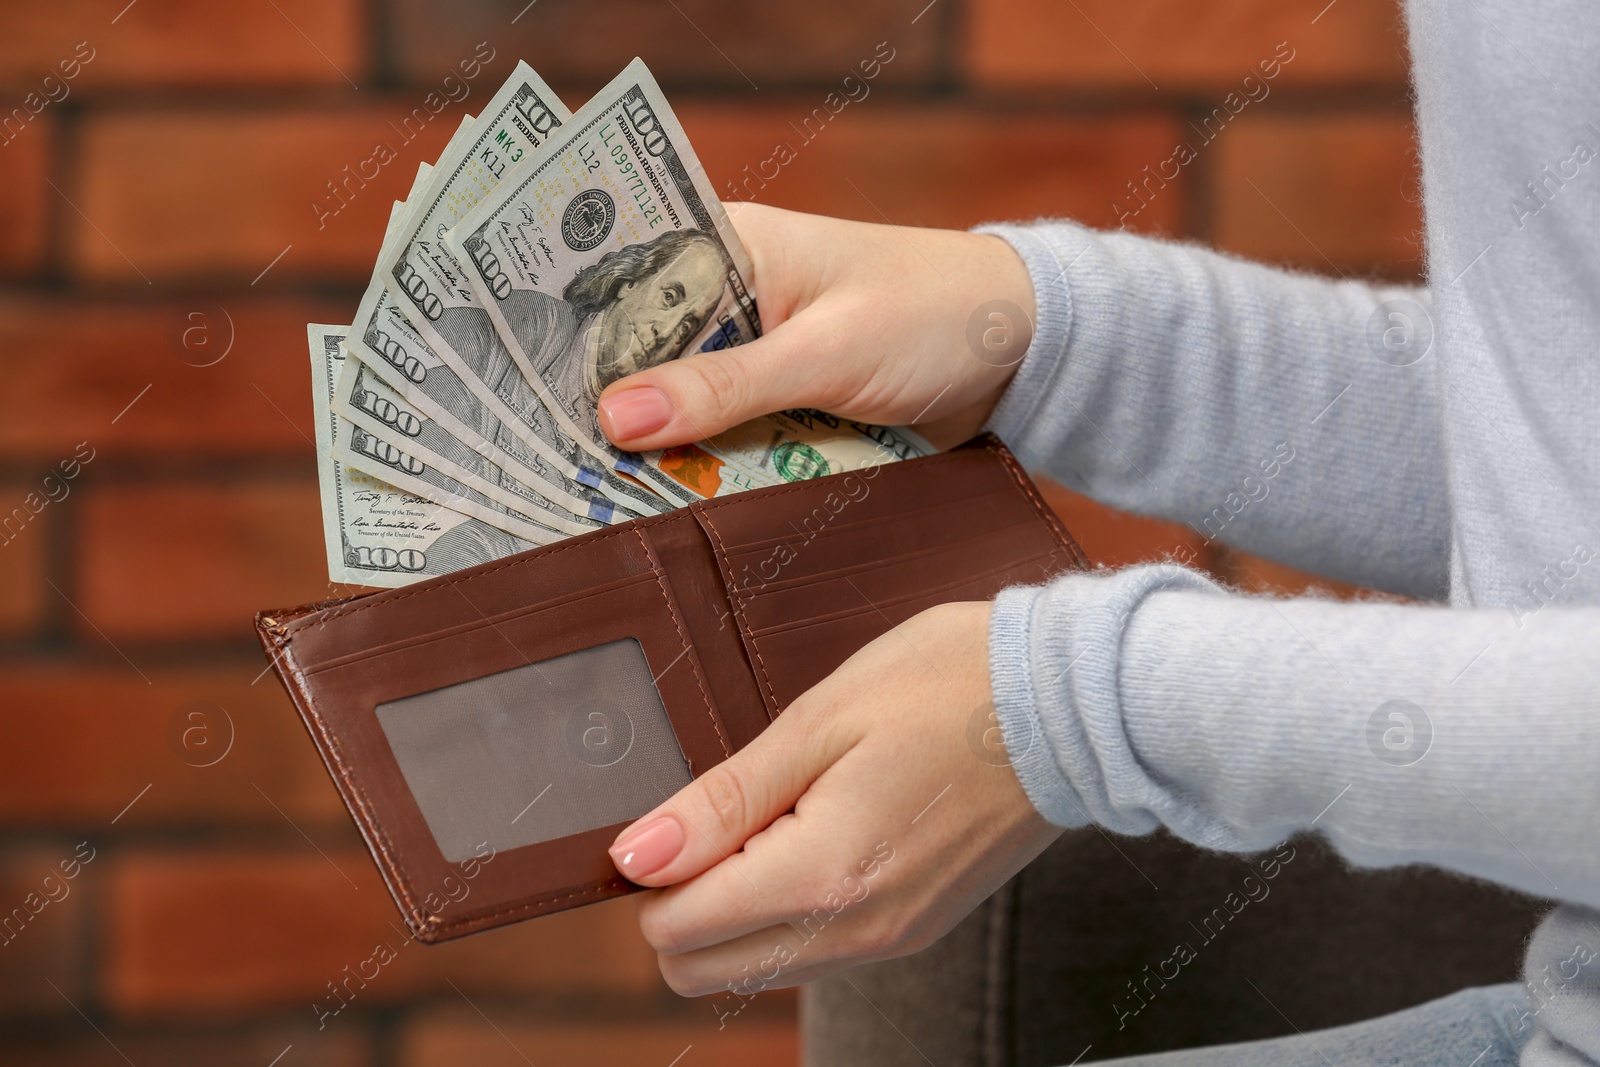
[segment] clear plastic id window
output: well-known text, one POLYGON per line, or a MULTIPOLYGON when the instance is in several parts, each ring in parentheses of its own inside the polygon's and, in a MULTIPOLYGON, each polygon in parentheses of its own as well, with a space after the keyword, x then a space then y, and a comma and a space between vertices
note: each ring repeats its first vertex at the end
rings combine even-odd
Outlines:
POLYGON ((638 640, 626 638, 377 706, 376 715, 410 789, 445 860, 457 863, 481 854, 484 845, 501 852, 635 819, 690 782, 690 772, 638 640))

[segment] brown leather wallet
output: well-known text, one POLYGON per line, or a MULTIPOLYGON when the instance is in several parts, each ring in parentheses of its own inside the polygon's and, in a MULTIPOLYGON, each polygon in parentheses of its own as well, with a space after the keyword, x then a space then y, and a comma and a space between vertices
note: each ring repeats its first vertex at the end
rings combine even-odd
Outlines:
POLYGON ((1087 566, 1083 554, 1001 441, 986 434, 948 453, 692 504, 403 588, 257 616, 256 629, 409 926, 419 941, 434 942, 628 893, 636 888, 615 871, 606 850, 623 827, 756 737, 784 708, 860 648, 912 615, 943 602, 990 599, 1002 589, 1087 566))

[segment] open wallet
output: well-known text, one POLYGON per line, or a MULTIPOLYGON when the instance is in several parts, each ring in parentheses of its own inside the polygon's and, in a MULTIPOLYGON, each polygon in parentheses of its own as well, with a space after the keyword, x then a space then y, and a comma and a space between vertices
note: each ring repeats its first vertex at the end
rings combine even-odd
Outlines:
POLYGON ((1087 565, 1079 548, 1000 439, 986 435, 946 453, 703 501, 398 589, 257 616, 257 631, 415 938, 431 943, 625 894, 637 888, 617 873, 606 851, 622 829, 756 737, 783 709, 862 647, 924 609, 946 602, 989 599, 1009 585, 1034 584, 1087 565))

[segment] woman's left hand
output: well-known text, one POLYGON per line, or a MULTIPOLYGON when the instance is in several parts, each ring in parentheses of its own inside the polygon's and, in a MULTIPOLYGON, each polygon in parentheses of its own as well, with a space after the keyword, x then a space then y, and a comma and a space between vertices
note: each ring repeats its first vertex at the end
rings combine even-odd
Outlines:
POLYGON ((795 985, 857 964, 909 954, 934 942, 1049 844, 1060 833, 1036 812, 1009 765, 993 716, 987 659, 989 603, 958 603, 928 609, 875 640, 797 700, 757 739, 628 828, 610 851, 620 871, 653 891, 640 896, 639 922, 670 987, 686 997, 728 990, 747 997, 762 989, 795 985))

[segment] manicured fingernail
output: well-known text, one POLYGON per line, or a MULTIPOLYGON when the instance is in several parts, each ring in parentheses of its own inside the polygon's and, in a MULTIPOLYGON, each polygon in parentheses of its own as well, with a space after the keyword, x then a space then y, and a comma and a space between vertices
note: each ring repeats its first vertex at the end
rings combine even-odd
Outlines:
POLYGON ((682 850, 685 840, 682 829, 676 820, 666 816, 662 816, 640 827, 611 846, 609 852, 618 870, 627 878, 636 881, 661 869, 673 860, 682 850))
POLYGON ((599 409, 603 427, 614 439, 629 440, 657 431, 667 424, 671 416, 671 404, 661 390, 652 386, 640 386, 635 388, 626 389, 600 400, 599 409))

